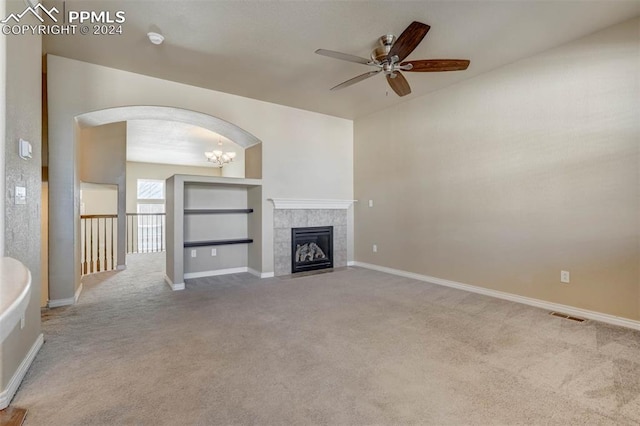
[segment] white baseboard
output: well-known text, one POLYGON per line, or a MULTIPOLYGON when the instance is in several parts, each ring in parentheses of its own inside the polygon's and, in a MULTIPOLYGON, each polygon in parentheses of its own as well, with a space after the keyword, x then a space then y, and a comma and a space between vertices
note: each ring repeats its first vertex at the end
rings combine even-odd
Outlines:
POLYGON ((48 301, 48 308, 55 308, 65 306, 74 305, 78 300, 83 289, 83 285, 81 282, 80 285, 76 290, 74 294, 74 297, 62 299, 54 299, 48 301))
POLYGON ((256 270, 249 268, 248 268, 247 272, 257 277, 262 279, 265 278, 270 278, 274 277, 274 272, 260 272, 256 270))
POLYGON ((497 298, 528 305, 552 311, 557 311, 571 315, 623 327, 640 330, 640 321, 633 320, 612 315, 561 304, 546 301, 485 288, 444 279, 409 272, 376 265, 356 261, 353 265, 361 267, 430 283, 449 287, 497 298))
POLYGON ((184 282, 180 283, 174 284, 166 274, 164 277, 165 282, 169 285, 169 286, 172 290, 176 291, 183 290, 185 289, 185 285, 184 282))
MULTIPOLYGON (((274 272, 263 273, 247 267, 238 267, 232 268, 198 272, 184 273, 184 279, 202 278, 207 277, 225 275, 239 273, 249 273, 260 278, 270 278, 274 276, 274 272)), ((177 284, 172 283, 168 276, 165 275, 165 280, 170 287, 174 290, 185 290, 185 282, 177 284)))
POLYGON ((354 261, 348 261, 347 264, 347 266, 355 266, 356 262, 354 261))
POLYGON ((49 300, 48 305, 49 308, 55 308, 65 306, 73 305, 76 301, 75 296, 70 298, 60 299, 49 300))
POLYGON ((186 273, 184 275, 184 279, 200 278, 214 276, 231 274, 249 272, 249 267, 237 267, 235 268, 231 268, 207 271, 186 273))
POLYGON ((78 300, 83 289, 83 283, 80 283, 79 287, 76 290, 74 297, 74 304, 77 303, 78 300))
POLYGON ((27 354, 14 374, 8 384, 6 389, 0 392, 0 410, 8 407, 19 387, 25 375, 36 356, 42 346, 44 341, 43 334, 39 334, 39 335, 27 354))

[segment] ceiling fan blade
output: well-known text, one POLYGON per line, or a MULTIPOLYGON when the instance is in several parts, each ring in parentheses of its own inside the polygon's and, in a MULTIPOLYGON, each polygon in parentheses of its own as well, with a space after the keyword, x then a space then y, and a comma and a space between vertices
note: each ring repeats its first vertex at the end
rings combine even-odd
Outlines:
POLYGON ((404 60, 418 45, 426 35, 430 28, 428 25, 415 21, 413 21, 402 33, 395 42, 388 53, 387 58, 390 61, 393 56, 397 56, 398 58, 397 62, 404 60))
POLYGON ((368 59, 367 59, 353 55, 343 53, 324 49, 318 49, 314 52, 317 54, 341 60, 358 63, 368 65, 372 62, 368 59))
POLYGON ((413 67, 411 69, 403 71, 414 72, 432 72, 453 71, 466 70, 470 64, 470 60, 448 60, 435 59, 431 60, 418 60, 403 62, 399 65, 404 66, 410 63, 413 67))
POLYGON ((381 70, 377 70, 375 71, 371 71, 367 73, 362 74, 337 85, 330 89, 331 90, 336 90, 344 88, 364 80, 377 74, 382 71, 381 70))
POLYGON ((411 93, 411 89, 408 82, 401 73, 396 71, 396 77, 392 79, 391 75, 386 75, 387 81, 391 87, 399 97, 405 96, 411 93))

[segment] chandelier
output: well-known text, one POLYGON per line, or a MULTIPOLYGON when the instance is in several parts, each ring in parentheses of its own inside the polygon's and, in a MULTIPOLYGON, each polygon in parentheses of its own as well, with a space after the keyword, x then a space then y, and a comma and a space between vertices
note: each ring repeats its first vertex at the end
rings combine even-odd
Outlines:
POLYGON ((209 162, 213 163, 213 165, 217 167, 221 167, 233 161, 236 156, 236 153, 231 151, 229 152, 224 152, 220 150, 215 150, 213 151, 205 152, 204 154, 209 162))
POLYGON ((210 151, 204 152, 204 154, 208 161, 212 163, 216 167, 220 168, 229 163, 233 161, 236 156, 236 153, 232 151, 223 152, 221 148, 223 144, 219 135, 217 144, 219 149, 210 151))

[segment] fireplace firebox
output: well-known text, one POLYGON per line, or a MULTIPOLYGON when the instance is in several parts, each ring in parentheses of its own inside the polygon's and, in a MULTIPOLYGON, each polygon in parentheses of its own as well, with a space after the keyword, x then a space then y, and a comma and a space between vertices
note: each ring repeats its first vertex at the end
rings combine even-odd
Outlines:
POLYGON ((291 249, 292 269, 292 273, 309 271, 333 267, 333 226, 318 227, 292 228, 291 249))

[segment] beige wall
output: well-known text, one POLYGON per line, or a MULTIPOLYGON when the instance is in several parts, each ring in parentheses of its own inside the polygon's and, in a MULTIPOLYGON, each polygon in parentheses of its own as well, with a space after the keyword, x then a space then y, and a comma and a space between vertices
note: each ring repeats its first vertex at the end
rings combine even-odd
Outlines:
MULTIPOLYGON (((447 88, 355 121, 355 194, 362 202, 356 206, 356 260, 634 319, 640 319, 639 226, 640 72, 639 23, 637 19, 447 88), (562 269, 571 271, 571 284, 561 284, 559 278, 562 269), (368 199, 374 199, 374 208, 367 207, 368 199), (378 253, 372 253, 372 244, 378 244, 378 253), (381 157, 385 157, 385 168, 379 167, 381 157)), ((430 78, 426 74, 408 78, 430 78)))
MULTIPOLYGON (((117 264, 119 268, 123 268, 126 262, 126 171, 126 152, 127 130, 126 122, 118 122, 104 125, 79 129, 79 148, 80 152, 79 173, 80 180, 84 183, 116 185, 117 190, 117 249, 117 264)), ((62 298, 56 288, 56 292, 52 291, 51 300, 68 299, 62 298)), ((82 213, 82 199, 78 210, 82 213)), ((50 202, 55 204, 55 199, 50 202)), ((85 214, 90 214, 85 209, 85 214)))
MULTIPOLYGON (((6 48, 6 37, 0 37, 0 194, 5 194, 5 141, 6 111, 6 65, 7 61, 6 48)), ((0 208, 0 256, 4 256, 4 208, 0 208)), ((6 2, 0 2, 0 16, 5 16, 6 2)), ((2 375, 0 370, 0 372, 0 378, 2 375)))
POLYGON ((126 122, 118 122, 100 126, 84 128, 80 130, 81 143, 80 148, 81 157, 80 162, 80 181, 90 183, 124 185, 126 169, 126 122))
POLYGON ((220 175, 225 177, 244 178, 245 176, 245 150, 238 146, 234 151, 236 155, 233 162, 227 164, 218 170, 220 170, 220 175))
MULTIPOLYGON (((40 285, 41 269, 40 265, 41 225, 40 213, 41 189, 41 37, 28 35, 0 37, 6 45, 6 52, 3 59, 6 69, 5 79, 0 81, 0 85, 4 85, 5 96, 0 98, 4 115, 4 132, 0 137, 5 140, 4 148, 4 172, 6 188, 3 193, 4 225, 4 255, 18 259, 30 270, 33 283, 29 302, 25 315, 25 324, 22 330, 18 324, 11 334, 0 345, 0 391, 3 392, 30 350, 41 334, 40 311, 40 285), (33 158, 25 161, 18 156, 18 138, 30 141, 33 149, 33 158), (14 186, 25 186, 27 193, 27 201, 25 205, 15 205, 14 186)), ((6 13, 23 11, 25 6, 23 1, 6 1, 6 13)), ((37 24, 34 17, 26 17, 24 23, 37 24)))
POLYGON ((118 211, 118 189, 117 185, 93 185, 81 184, 81 215, 115 215, 118 211))
POLYGON ((42 243, 40 248, 41 260, 40 264, 41 270, 41 280, 40 284, 41 288, 40 307, 46 307, 49 300, 48 283, 48 182, 42 182, 41 209, 41 235, 42 243))
MULTIPOLYGON (((49 112, 49 167, 52 210, 60 211, 51 220, 63 229, 74 220, 69 213, 74 211, 73 196, 74 188, 68 187, 76 163, 67 153, 74 148, 73 120, 78 114, 125 105, 164 105, 206 113, 231 123, 253 134, 263 142, 262 193, 264 208, 262 218, 262 260, 263 272, 271 272, 273 268, 273 208, 268 198, 304 198, 353 199, 353 125, 352 121, 168 81, 49 55, 48 60, 49 112), (77 87, 91 87, 91 94, 77 90, 77 87)), ((62 286, 73 277, 56 275, 56 283, 62 286)), ((60 263, 60 269, 72 273, 71 265, 60 263)), ((66 247, 71 243, 60 236, 66 247)))
POLYGON ((257 144, 253 146, 246 149, 244 153, 245 155, 245 177, 253 179, 262 179, 262 144, 257 144))
POLYGON ((220 176, 220 168, 206 167, 182 166, 162 164, 134 162, 126 162, 126 169, 127 193, 127 213, 135 213, 137 210, 137 179, 150 179, 165 180, 169 177, 175 174, 203 175, 206 176, 220 176))

